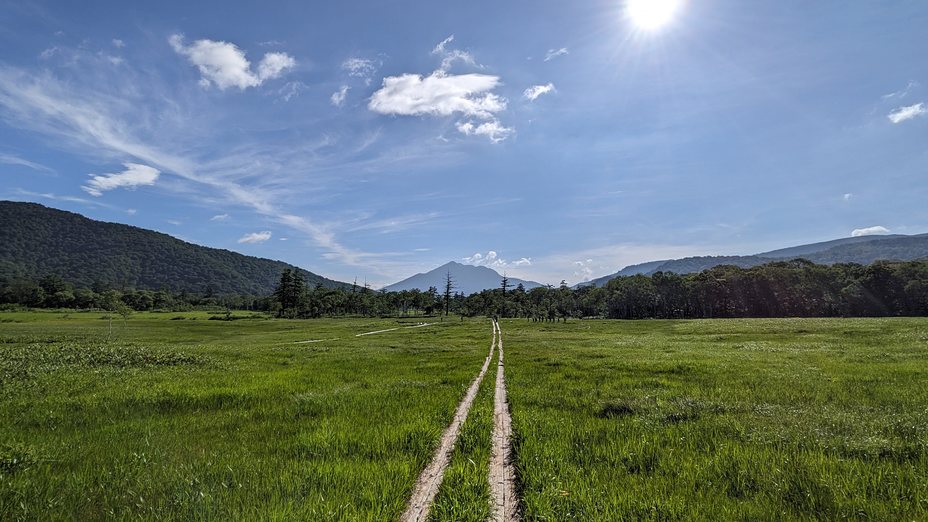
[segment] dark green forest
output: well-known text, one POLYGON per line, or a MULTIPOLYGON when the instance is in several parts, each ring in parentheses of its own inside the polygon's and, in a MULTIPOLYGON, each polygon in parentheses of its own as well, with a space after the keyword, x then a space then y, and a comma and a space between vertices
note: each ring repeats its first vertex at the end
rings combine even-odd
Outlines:
MULTIPOLYGON (((216 295, 269 295, 273 290, 282 271, 296 268, 286 263, 247 256, 226 250, 203 247, 182 241, 167 235, 126 225, 95 221, 73 213, 49 208, 38 204, 0 201, 0 282, 36 281, 46 276, 58 276, 75 288, 166 291, 177 293, 183 292, 216 295)), ((343 284, 305 271, 307 282, 335 288, 343 284)))
POLYGON ((928 316, 928 261, 880 262, 868 266, 855 264, 818 265, 804 260, 791 260, 747 268, 720 266, 695 274, 680 275, 666 272, 615 278, 602 287, 542 287, 529 290, 501 283, 500 288, 466 296, 454 291, 453 282, 440 289, 387 292, 352 286, 329 288, 310 281, 302 271, 287 268, 279 275, 273 294, 258 296, 159 291, 76 288, 57 276, 47 276, 37 281, 21 280, 0 283, 0 303, 15 306, 117 310, 122 307, 132 310, 238 309, 271 312, 280 317, 305 318, 348 316, 432 316, 441 315, 522 317, 538 321, 555 321, 596 317, 618 319, 677 318, 804 317, 928 316))

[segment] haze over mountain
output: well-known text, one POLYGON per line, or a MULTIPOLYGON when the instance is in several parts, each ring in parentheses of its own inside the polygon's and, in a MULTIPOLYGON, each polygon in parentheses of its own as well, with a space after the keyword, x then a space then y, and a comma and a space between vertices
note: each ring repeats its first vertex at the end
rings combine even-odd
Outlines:
MULTIPOLYGON (((297 269, 290 264, 192 244, 164 234, 127 225, 95 221, 74 213, 59 210, 32 203, 0 201, 0 279, 37 278, 47 275, 57 275, 79 287, 90 287, 96 283, 109 287, 157 290, 163 288, 175 291, 227 293, 265 295, 272 293, 282 271, 287 268, 297 269)), ((302 270, 308 283, 332 287, 345 284, 302 270)))
POLYGON ((928 257, 928 234, 912 235, 900 235, 896 234, 853 237, 780 249, 749 256, 696 256, 679 259, 654 261, 625 267, 621 271, 583 283, 576 286, 602 286, 615 277, 628 276, 640 274, 649 275, 659 271, 683 274, 699 272, 721 265, 732 265, 745 268, 761 265, 773 261, 802 258, 820 264, 852 263, 869 264, 879 260, 896 261, 909 261, 928 257))
MULTIPOLYGON (((447 274, 450 273, 454 284, 454 292, 460 292, 467 295, 489 289, 500 288, 502 275, 489 267, 467 265, 455 262, 449 262, 428 272, 417 274, 401 281, 385 287, 384 290, 391 291, 396 291, 418 289, 426 292, 431 286, 443 291, 446 283, 447 274)), ((540 283, 514 278, 509 278, 509 283, 512 289, 521 284, 526 290, 542 286, 540 283)))

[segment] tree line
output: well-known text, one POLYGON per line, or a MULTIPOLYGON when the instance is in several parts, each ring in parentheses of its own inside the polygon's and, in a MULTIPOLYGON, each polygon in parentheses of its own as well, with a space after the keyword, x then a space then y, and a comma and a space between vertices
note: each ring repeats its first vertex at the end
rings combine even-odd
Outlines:
POLYGON ((449 273, 444 287, 393 292, 375 291, 357 284, 338 289, 308 283, 300 270, 284 269, 272 296, 218 295, 208 290, 202 293, 94 288, 74 288, 53 274, 36 281, 22 280, 0 281, 0 303, 42 308, 90 308, 111 309, 117 302, 133 310, 229 309, 262 311, 288 318, 306 318, 352 316, 432 316, 437 315, 522 317, 541 322, 593 317, 619 319, 672 318, 805 317, 928 316, 928 260, 904 262, 878 262, 870 265, 848 264, 820 265, 803 260, 790 260, 751 267, 719 266, 694 274, 681 275, 668 272, 614 278, 602 287, 561 285, 536 288, 512 287, 504 276, 498 288, 466 296, 454 290, 454 282, 449 273))

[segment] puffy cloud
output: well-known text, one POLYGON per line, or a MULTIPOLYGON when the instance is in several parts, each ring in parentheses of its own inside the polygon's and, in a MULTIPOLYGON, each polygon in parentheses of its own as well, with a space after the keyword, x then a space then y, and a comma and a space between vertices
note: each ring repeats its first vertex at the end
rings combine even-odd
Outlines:
POLYGON ((488 137, 494 144, 503 141, 514 132, 513 128, 503 126, 499 121, 494 119, 494 120, 477 124, 476 125, 472 122, 460 122, 455 125, 458 131, 468 136, 475 135, 488 137))
POLYGON ((159 170, 145 165, 133 163, 124 163, 126 170, 119 173, 111 173, 99 175, 92 175, 91 180, 85 185, 81 187, 85 192, 97 197, 102 196, 103 192, 119 188, 124 188, 133 189, 136 187, 146 185, 153 185, 157 180, 160 174, 159 170))
POLYGON ((874 226, 858 229, 854 229, 851 234, 852 237, 858 237, 872 235, 887 234, 891 232, 889 229, 883 226, 874 226))
POLYGON ((845 193, 843 196, 844 201, 850 201, 856 196, 852 193, 845 193))
POLYGON ((574 269, 573 275, 578 278, 580 282, 586 282, 593 278, 594 270, 594 263, 593 259, 586 259, 586 260, 573 261, 574 269))
POLYGON ((486 254, 478 253, 468 257, 462 258, 462 263, 478 266, 484 266, 499 269, 511 267, 524 267, 532 265, 531 259, 524 257, 514 262, 510 262, 500 258, 497 252, 490 250, 486 254))
POLYGON ((453 34, 441 42, 432 50, 432 54, 443 56, 440 68, 427 76, 416 74, 405 74, 384 78, 381 88, 373 94, 368 104, 369 110, 388 115, 419 116, 443 116, 462 115, 468 119, 456 122, 456 127, 461 134, 485 136, 495 143, 503 140, 514 132, 512 128, 505 127, 496 119, 496 114, 505 110, 507 106, 507 100, 493 92, 500 84, 499 76, 475 73, 465 74, 448 74, 451 64, 459 60, 475 66, 476 62, 469 53, 447 48, 454 39, 453 34))
POLYGON ((232 43, 205 39, 197 40, 188 46, 184 44, 183 36, 176 34, 170 37, 169 41, 175 52, 187 57, 191 64, 197 67, 202 77, 199 83, 205 87, 216 85, 221 91, 232 86, 243 90, 249 87, 256 87, 268 80, 280 77, 285 72, 295 66, 295 60, 286 53, 276 52, 266 53, 258 65, 257 72, 252 71, 251 64, 242 50, 232 43))
POLYGON ((892 123, 897 124, 921 116, 928 114, 928 108, 926 108, 924 103, 918 103, 912 105, 898 108, 889 113, 887 117, 892 123))
POLYGON ((272 237, 272 233, 269 231, 261 231, 263 232, 258 232, 246 234, 239 239, 238 242, 240 244, 255 244, 262 243, 268 240, 272 237))
POLYGON ((368 105, 369 109, 382 114, 415 116, 420 115, 430 115, 447 116, 457 113, 483 119, 493 119, 493 114, 504 110, 507 104, 506 100, 491 92, 500 84, 500 78, 496 76, 480 74, 448 75, 437 71, 426 77, 416 74, 405 74, 398 76, 384 78, 382 88, 374 93, 368 105))
POLYGON ((545 94, 556 92, 554 84, 550 82, 544 85, 538 85, 532 86, 526 89, 523 93, 524 98, 530 101, 534 101, 539 97, 545 94))
POLYGON ((332 94, 330 98, 331 104, 337 107, 342 107, 346 99, 348 91, 350 88, 349 86, 343 85, 339 90, 332 94))
POLYGON ((557 49, 549 49, 546 54, 544 60, 546 62, 550 61, 558 57, 563 56, 569 54, 568 48, 564 47, 557 49))

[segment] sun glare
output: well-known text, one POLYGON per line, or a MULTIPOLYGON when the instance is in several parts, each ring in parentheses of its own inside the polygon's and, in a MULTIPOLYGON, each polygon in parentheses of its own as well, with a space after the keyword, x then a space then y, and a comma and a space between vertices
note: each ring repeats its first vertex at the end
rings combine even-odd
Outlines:
POLYGON ((683 0, 627 0, 626 7, 626 12, 628 17, 638 28, 650 31, 658 29, 667 24, 682 5, 683 0))

